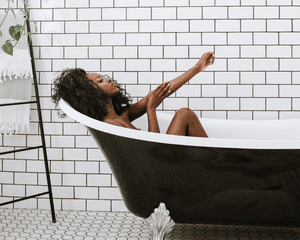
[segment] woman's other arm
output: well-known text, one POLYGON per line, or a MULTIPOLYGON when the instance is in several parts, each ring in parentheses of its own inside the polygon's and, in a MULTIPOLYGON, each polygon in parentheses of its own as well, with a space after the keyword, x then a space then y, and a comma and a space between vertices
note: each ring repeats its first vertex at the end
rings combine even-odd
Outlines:
MULTIPOLYGON (((146 113, 147 111, 147 106, 149 98, 151 91, 150 91, 147 96, 143 97, 142 99, 135 103, 130 105, 129 112, 129 121, 131 122, 136 119, 140 117, 146 113)), ((162 86, 162 85, 167 86, 168 90, 170 85, 166 85, 169 83, 167 82, 159 85, 156 90, 162 86)), ((168 97, 171 93, 172 92, 166 92, 166 94, 162 97, 164 98, 168 97)))
POLYGON ((148 130, 149 132, 153 132, 160 133, 156 112, 156 109, 160 104, 170 93, 170 86, 167 82, 161 84, 154 90, 149 92, 147 96, 147 107, 146 105, 148 120, 148 130))
POLYGON ((158 122, 156 112, 156 108, 147 108, 148 125, 148 132, 153 132, 160 133, 159 125, 158 122))
POLYGON ((140 117, 146 113, 147 97, 148 96, 146 96, 142 98, 142 99, 135 103, 130 105, 129 112, 129 121, 131 122, 136 119, 140 117))
POLYGON ((206 52, 208 53, 204 53, 200 59, 195 66, 194 66, 178 77, 170 81, 169 80, 170 86, 170 88, 172 93, 179 89, 182 86, 192 78, 196 75, 204 70, 205 68, 214 63, 214 53, 212 52, 206 52))

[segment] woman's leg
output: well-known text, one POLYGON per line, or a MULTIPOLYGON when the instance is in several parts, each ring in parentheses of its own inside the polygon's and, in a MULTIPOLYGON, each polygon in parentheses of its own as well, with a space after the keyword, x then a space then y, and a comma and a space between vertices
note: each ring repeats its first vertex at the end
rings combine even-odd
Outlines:
POLYGON ((181 109, 177 111, 172 120, 170 124, 166 133, 168 134, 186 136, 207 137, 208 137, 197 116, 191 109, 187 108, 181 108, 181 109))

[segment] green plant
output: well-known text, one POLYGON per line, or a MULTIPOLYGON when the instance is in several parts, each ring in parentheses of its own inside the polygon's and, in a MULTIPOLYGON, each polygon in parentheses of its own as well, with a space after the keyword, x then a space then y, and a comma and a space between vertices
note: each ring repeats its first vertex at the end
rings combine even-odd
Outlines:
MULTIPOLYGON (((4 45, 2 46, 2 50, 7 54, 13 56, 13 49, 18 43, 22 36, 25 36, 27 33, 31 39, 31 32, 26 32, 26 22, 28 19, 28 0, 21 0, 24 4, 24 8, 19 8, 20 12, 24 17, 24 20, 23 25, 19 24, 17 24, 14 26, 10 26, 8 30, 9 34, 11 37, 11 39, 6 40, 4 45)), ((14 0, 7 0, 8 2, 8 7, 5 11, 5 15, 0 25, 0 37, 3 37, 2 32, 1 26, 2 26, 5 20, 9 13, 11 11, 14 16, 16 19, 16 15, 12 7, 10 7, 10 3, 12 2, 13 4, 14 0)), ((37 28, 35 25, 35 29, 37 33, 37 28)), ((36 25, 36 21, 32 21, 35 23, 36 25)))

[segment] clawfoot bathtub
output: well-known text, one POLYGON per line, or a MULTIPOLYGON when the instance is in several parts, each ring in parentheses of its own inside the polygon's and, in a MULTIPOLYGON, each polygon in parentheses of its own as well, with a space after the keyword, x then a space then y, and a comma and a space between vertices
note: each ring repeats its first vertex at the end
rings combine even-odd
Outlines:
MULTIPOLYGON (((69 116, 87 127, 99 146, 107 156, 107 160, 116 179, 128 210, 139 217, 146 218, 153 232, 154 239, 163 239, 165 232, 171 231, 175 223, 231 224, 299 227, 300 219, 300 120, 235 120, 199 119, 210 138, 185 137, 147 132, 147 120, 145 116, 133 122, 135 126, 142 129, 142 131, 124 128, 104 123, 88 117, 76 111, 61 99, 60 108, 69 116)), ((165 132, 172 118, 170 114, 158 112, 158 116, 161 132, 165 132)))

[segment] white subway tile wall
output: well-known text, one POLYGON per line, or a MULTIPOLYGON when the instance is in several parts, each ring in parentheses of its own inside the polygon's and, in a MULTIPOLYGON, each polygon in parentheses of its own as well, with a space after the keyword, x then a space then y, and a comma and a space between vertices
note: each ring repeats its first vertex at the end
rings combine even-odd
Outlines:
MULTIPOLYGON (((173 79, 194 65, 205 51, 214 51, 216 57, 215 64, 196 76, 188 83, 166 100, 158 109, 173 112, 183 107, 189 107, 200 117, 238 119, 265 119, 296 118, 300 116, 300 0, 294 0, 155 0, 61 0, 29 0, 31 19, 36 21, 37 33, 32 35, 37 73, 39 84, 48 156, 56 210, 126 211, 120 192, 105 157, 84 127, 70 118, 60 118, 51 99, 52 80, 65 68, 81 67, 87 71, 108 74, 123 84, 135 102, 140 99, 159 84, 173 79)), ((44 172, 43 154, 41 150, 33 150, 29 152, 10 154, 0 159, 0 202, 40 192, 46 189, 46 180, 44 172)), ((10 136, 1 135, 0 140, 1 152, 40 144, 37 113, 34 103, 31 107, 31 118, 30 133, 10 136)), ((18 208, 49 208, 48 195, 22 203, 6 206, 18 208)), ((11 7, 22 8, 21 1, 15 1, 11 7)), ((7 6, 7 1, 0 2, 0 12, 7 6)))

